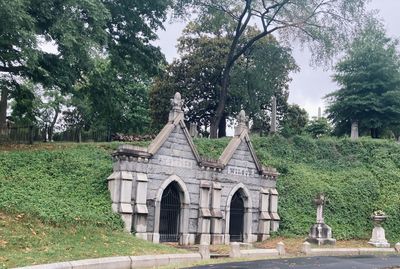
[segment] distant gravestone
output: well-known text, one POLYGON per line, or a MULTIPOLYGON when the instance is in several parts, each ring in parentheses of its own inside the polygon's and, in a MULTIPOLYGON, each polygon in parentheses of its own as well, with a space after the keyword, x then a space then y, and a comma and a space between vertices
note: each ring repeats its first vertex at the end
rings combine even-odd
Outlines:
POLYGON ((357 121, 353 121, 351 127, 351 139, 354 140, 358 139, 359 138, 358 123, 357 121))
POLYGON ((307 240, 308 242, 320 245, 329 244, 335 244, 336 240, 332 238, 332 231, 330 227, 326 224, 324 223, 323 210, 323 209, 326 199, 324 194, 320 193, 314 201, 317 206, 316 221, 316 223, 312 226, 310 230, 309 237, 307 240))
POLYGON ((193 138, 197 138, 198 134, 197 128, 197 124, 191 123, 190 122, 189 132, 191 137, 193 138))
POLYGON ((271 128, 270 132, 273 134, 274 133, 276 133, 277 129, 276 123, 277 107, 276 98, 274 95, 272 98, 272 103, 271 120, 271 128))

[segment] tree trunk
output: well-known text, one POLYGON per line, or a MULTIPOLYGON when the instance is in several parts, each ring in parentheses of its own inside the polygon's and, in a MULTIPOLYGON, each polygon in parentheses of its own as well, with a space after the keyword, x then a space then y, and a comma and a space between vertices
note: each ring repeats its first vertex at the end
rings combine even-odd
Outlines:
POLYGON ((57 109, 55 112, 55 115, 52 122, 51 123, 48 130, 48 138, 50 142, 53 142, 54 127, 56 123, 59 113, 59 112, 57 109))
POLYGON ((379 137, 378 130, 378 128, 371 128, 371 137, 374 138, 374 139, 379 137))
POLYGON ((220 121, 218 129, 218 138, 226 137, 226 114, 224 113, 220 121))
POLYGON ((6 128, 6 124, 7 108, 8 90, 8 88, 3 86, 1 91, 0 108, 0 129, 6 128))
POLYGON ((225 69, 222 75, 221 84, 221 90, 218 104, 215 115, 211 123, 210 128, 210 138, 218 138, 218 128, 220 124, 220 122, 224 114, 224 111, 227 98, 227 94, 229 83, 229 76, 231 68, 232 67, 227 67, 229 68, 225 69))

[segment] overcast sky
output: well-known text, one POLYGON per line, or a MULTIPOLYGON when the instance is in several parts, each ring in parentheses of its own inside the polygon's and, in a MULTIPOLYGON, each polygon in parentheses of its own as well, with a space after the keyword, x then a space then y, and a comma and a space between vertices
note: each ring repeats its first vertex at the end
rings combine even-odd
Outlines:
MULTIPOLYGON (((324 102, 323 97, 330 92, 337 89, 337 85, 331 80, 331 70, 325 71, 321 68, 314 68, 310 67, 310 53, 306 50, 301 50, 295 47, 293 51, 293 55, 297 63, 301 68, 300 72, 292 74, 292 81, 289 88, 290 90, 289 102, 298 104, 302 107, 306 109, 310 116, 317 116, 318 107, 324 108, 324 102)), ((399 17, 400 7, 400 0, 372 0, 369 5, 369 9, 375 9, 379 11, 379 16, 384 22, 386 26, 387 32, 390 37, 400 38, 400 21, 399 17)), ((169 62, 174 58, 178 57, 176 49, 177 40, 181 34, 182 30, 185 26, 183 23, 165 24, 166 31, 159 31, 159 40, 156 44, 159 46, 169 62)))

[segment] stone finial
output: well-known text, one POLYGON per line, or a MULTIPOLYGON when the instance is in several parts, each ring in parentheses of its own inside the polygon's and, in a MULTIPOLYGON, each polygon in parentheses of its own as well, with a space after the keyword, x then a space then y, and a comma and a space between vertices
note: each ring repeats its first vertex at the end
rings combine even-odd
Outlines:
POLYGON ((176 92, 173 99, 170 99, 172 109, 169 114, 169 121, 174 121, 177 116, 182 113, 183 113, 182 108, 184 101, 181 97, 181 94, 178 92, 176 92))
POLYGON ((240 136, 243 131, 243 130, 247 130, 247 123, 249 119, 246 115, 244 110, 241 110, 237 117, 236 117, 238 124, 235 128, 235 136, 240 136))
POLYGON ((176 92, 173 99, 169 99, 171 100, 172 109, 175 110, 182 110, 183 102, 184 101, 181 97, 181 94, 178 92, 176 92))
POLYGON ((248 117, 246 117, 245 112, 244 110, 241 110, 237 117, 238 123, 241 124, 246 124, 248 119, 248 117))

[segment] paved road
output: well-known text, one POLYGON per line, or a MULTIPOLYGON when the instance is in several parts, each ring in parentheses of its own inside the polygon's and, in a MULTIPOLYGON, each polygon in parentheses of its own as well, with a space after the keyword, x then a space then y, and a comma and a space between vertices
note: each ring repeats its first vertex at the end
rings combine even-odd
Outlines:
POLYGON ((400 266, 400 256, 391 255, 389 256, 381 256, 377 257, 373 256, 363 256, 341 257, 317 257, 295 258, 287 259, 265 260, 257 261, 239 262, 192 267, 192 269, 224 269, 228 268, 243 269, 297 269, 351 269, 366 269, 389 268, 400 266))

